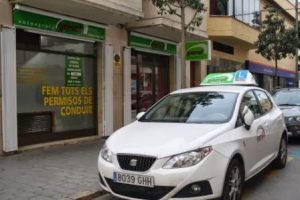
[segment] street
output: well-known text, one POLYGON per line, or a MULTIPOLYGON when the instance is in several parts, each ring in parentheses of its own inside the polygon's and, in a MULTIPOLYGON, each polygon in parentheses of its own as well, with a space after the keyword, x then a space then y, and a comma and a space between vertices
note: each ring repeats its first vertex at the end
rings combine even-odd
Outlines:
MULTIPOLYGON (((300 176, 300 138, 295 138, 290 140, 289 147, 289 156, 287 166, 282 170, 278 170, 271 167, 271 166, 264 170, 259 174, 251 179, 247 182, 244 191, 243 200, 299 200, 300 176)), ((96 200, 121 200, 118 198, 116 198, 111 195, 107 194, 106 195, 93 199, 96 200)))

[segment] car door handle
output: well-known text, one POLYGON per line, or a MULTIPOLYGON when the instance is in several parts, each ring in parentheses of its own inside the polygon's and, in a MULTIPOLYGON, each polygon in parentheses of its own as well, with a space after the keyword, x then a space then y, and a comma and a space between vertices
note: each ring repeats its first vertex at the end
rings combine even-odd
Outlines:
POLYGON ((268 123, 264 123, 264 127, 267 128, 269 128, 269 124, 268 123))
POLYGON ((281 122, 282 118, 280 117, 278 118, 277 119, 276 121, 278 122, 281 122))

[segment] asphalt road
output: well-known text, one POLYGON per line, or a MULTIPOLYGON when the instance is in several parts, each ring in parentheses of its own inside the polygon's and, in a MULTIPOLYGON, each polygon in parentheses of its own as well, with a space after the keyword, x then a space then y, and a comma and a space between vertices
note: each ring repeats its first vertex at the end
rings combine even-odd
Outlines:
MULTIPOLYGON (((299 200, 300 198, 300 138, 291 138, 289 144, 289 155, 288 162, 286 168, 279 170, 275 169, 271 166, 270 166, 254 177, 247 182, 244 191, 243 200, 299 200)), ((119 200, 121 199, 112 196, 112 195, 106 194, 93 200, 119 200)))

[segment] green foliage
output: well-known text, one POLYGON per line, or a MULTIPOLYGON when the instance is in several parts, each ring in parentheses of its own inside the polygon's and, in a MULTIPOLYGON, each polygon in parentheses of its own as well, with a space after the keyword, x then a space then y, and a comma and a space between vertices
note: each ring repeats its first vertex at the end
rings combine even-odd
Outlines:
POLYGON ((194 15, 190 21, 186 24, 185 25, 185 30, 183 31, 190 30, 194 30, 195 27, 199 27, 202 23, 203 17, 202 19, 201 13, 205 12, 206 10, 205 6, 204 5, 201 1, 202 0, 151 0, 154 6, 158 8, 159 9, 158 14, 163 15, 169 14, 171 15, 175 15, 179 17, 181 17, 181 9, 184 8, 184 9, 189 7, 195 11, 194 15))
POLYGON ((295 56, 296 52, 297 40, 296 36, 297 32, 294 28, 286 28, 284 24, 284 19, 280 15, 279 11, 273 8, 268 8, 269 13, 267 14, 265 19, 263 20, 261 28, 261 32, 256 43, 257 48, 256 53, 260 54, 264 57, 269 60, 274 60, 277 66, 277 61, 287 57, 291 58, 295 56))

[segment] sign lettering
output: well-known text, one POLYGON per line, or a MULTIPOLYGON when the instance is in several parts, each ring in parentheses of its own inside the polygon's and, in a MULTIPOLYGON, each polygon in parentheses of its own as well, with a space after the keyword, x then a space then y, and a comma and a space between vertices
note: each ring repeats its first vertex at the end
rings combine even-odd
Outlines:
POLYGON ((13 14, 13 21, 16 26, 23 27, 39 29, 49 31, 63 33, 82 37, 87 38, 98 40, 105 40, 105 29, 103 28, 94 26, 87 23, 81 23, 69 20, 63 18, 54 17, 30 12, 17 9, 14 9, 13 14))
POLYGON ((93 87, 73 87, 55 86, 43 85, 41 88, 41 93, 43 97, 43 105, 50 107, 59 107, 61 116, 66 116, 64 117, 70 116, 89 115, 93 114, 93 87))
POLYGON ((149 49, 166 53, 175 54, 177 53, 177 48, 176 44, 174 44, 157 40, 152 39, 140 36, 133 35, 129 35, 128 42, 130 47, 131 46, 136 47, 149 49))
POLYGON ((206 41, 191 41, 186 43, 186 60, 192 61, 209 60, 211 59, 211 42, 208 40, 204 40, 206 41))

